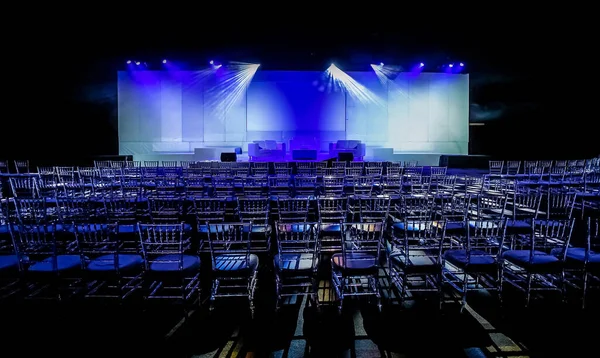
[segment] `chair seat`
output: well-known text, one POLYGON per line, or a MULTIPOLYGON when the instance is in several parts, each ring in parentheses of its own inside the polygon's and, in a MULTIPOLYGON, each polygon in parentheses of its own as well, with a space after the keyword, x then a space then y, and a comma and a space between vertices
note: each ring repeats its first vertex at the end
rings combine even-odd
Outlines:
POLYGON ((497 261, 495 256, 480 250, 471 250, 470 255, 467 255, 467 250, 462 250, 449 250, 444 253, 444 257, 446 261, 466 271, 473 272, 485 272, 497 270, 497 261))
POLYGON ((86 268, 91 271, 113 271, 117 269, 121 270, 125 270, 137 268, 140 268, 144 262, 142 256, 133 254, 119 254, 117 258, 118 266, 115 263, 115 254, 107 254, 95 258, 91 260, 88 264, 86 268))
POLYGON ((484 221, 469 221, 469 225, 471 228, 475 228, 488 229, 497 228, 497 224, 491 221, 487 221, 483 220, 484 221))
POLYGON ((190 255, 183 255, 183 257, 178 254, 169 254, 157 257, 153 262, 151 262, 149 267, 150 271, 161 272, 173 272, 180 271, 180 262, 181 264, 181 270, 184 271, 200 270, 200 259, 198 256, 190 255))
POLYGON ((532 226, 531 221, 523 220, 507 220, 506 225, 507 229, 531 229, 532 226))
POLYGON ((28 271, 33 272, 49 272, 58 271, 58 272, 81 268, 81 255, 58 255, 56 258, 56 267, 54 267, 54 258, 52 257, 45 258, 44 260, 32 263, 28 268, 28 271))
POLYGON ((554 255, 539 251, 534 251, 533 258, 530 263, 530 250, 510 250, 504 252, 502 256, 507 261, 530 271, 553 272, 560 269, 561 261, 554 255))
MULTIPOLYGON (((566 264, 569 266, 577 266, 581 267, 585 263, 586 249, 582 248, 572 247, 574 248, 568 248, 566 254, 566 264)), ((592 269, 595 270, 600 269, 600 254, 594 251, 590 251, 588 261, 588 269, 592 269)), ((556 248, 551 251, 552 255, 559 257, 562 255, 563 251, 561 248, 556 248)))
POLYGON ((213 267, 216 273, 220 275, 248 275, 257 270, 259 262, 258 256, 254 254, 247 255, 233 254, 223 254, 215 257, 213 267))
POLYGON ((332 255, 331 260, 332 264, 335 270, 342 271, 361 272, 366 271, 370 271, 378 269, 379 261, 376 255, 367 253, 347 253, 344 259, 344 254, 340 253, 332 255))
POLYGON ((393 229, 395 230, 408 231, 423 231, 430 228, 428 228, 426 223, 425 222, 421 222, 415 223, 408 222, 407 226, 405 222, 398 222, 393 224, 393 229))
MULTIPOLYGON (((271 229, 270 225, 252 225, 252 233, 270 233, 271 229)), ((207 233, 209 232, 208 227, 207 225, 198 225, 198 232, 201 233, 207 233)), ((244 232, 247 232, 247 228, 245 226, 244 228, 244 232)))
MULTIPOLYGON (((465 222, 449 221, 447 222, 446 223, 446 231, 451 231, 464 230, 465 228, 465 222)), ((442 222, 435 222, 434 225, 435 226, 439 228, 443 225, 442 222)))
POLYGON ((15 268, 17 268, 19 264, 19 260, 17 256, 15 255, 1 255, 0 258, 0 270, 7 270, 15 268))
POLYGON ((316 255, 312 253, 288 253, 286 254, 282 254, 277 256, 274 261, 275 267, 280 271, 292 271, 296 272, 303 271, 311 271, 318 266, 318 257, 315 257, 316 255))
POLYGON ((412 251, 412 255, 407 258, 403 253, 393 252, 390 255, 391 262, 394 266, 407 273, 432 273, 432 274, 441 272, 441 264, 433 254, 429 254, 425 251, 421 252, 412 251))
POLYGON ((320 229, 321 232, 325 232, 329 233, 334 232, 340 232, 341 230, 341 225, 339 224, 321 224, 320 229))

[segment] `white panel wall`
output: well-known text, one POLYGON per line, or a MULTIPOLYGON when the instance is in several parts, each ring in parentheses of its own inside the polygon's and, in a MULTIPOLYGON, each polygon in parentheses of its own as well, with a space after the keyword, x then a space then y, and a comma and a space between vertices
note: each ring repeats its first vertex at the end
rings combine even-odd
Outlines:
MULTIPOLYGON (((118 73, 118 107, 120 154, 150 154, 154 152, 193 152, 194 148, 205 146, 241 146, 245 152, 247 143, 254 140, 269 139, 284 141, 302 134, 293 132, 260 132, 247 130, 247 101, 252 99, 243 94, 235 104, 224 104, 219 89, 218 78, 209 76, 202 81, 192 81, 197 72, 132 71, 118 73)), ((395 80, 381 83, 374 72, 348 72, 362 86, 381 103, 363 103, 348 95, 339 97, 339 106, 345 106, 346 132, 321 131, 321 150, 326 150, 328 142, 346 138, 363 140, 370 147, 389 147, 398 152, 411 152, 453 154, 468 154, 469 75, 434 73, 400 73, 395 80)))

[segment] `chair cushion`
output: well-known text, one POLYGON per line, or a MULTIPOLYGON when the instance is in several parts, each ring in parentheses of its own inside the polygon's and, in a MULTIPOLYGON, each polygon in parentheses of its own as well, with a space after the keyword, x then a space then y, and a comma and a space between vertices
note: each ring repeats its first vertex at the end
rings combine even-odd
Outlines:
POLYGON ((274 261, 275 267, 280 271, 311 271, 318 266, 318 258, 312 253, 289 253, 287 254, 277 255, 274 261))
POLYGON ((19 261, 18 257, 15 255, 1 255, 0 258, 0 270, 6 270, 18 267, 19 261))
POLYGON ((398 230, 405 231, 423 231, 427 229, 429 229, 428 228, 425 222, 414 223, 408 222, 408 225, 406 230, 405 227, 406 225, 404 221, 400 222, 398 222, 393 224, 393 229, 398 230))
MULTIPOLYGON (((465 224, 464 222, 450 221, 446 223, 446 231, 451 231, 464 230, 465 228, 465 224)), ((440 227, 443 225, 439 222, 434 222, 433 226, 440 227)))
POLYGON ((233 254, 225 254, 221 255, 217 255, 214 260, 213 268, 218 275, 229 275, 233 274, 238 275, 248 275, 257 270, 259 262, 258 256, 254 254, 247 255, 233 254))
POLYGON ((183 255, 183 257, 178 254, 169 254, 157 257, 154 261, 150 263, 149 271, 162 272, 172 272, 180 270, 180 260, 182 260, 182 270, 185 271, 199 270, 200 266, 200 259, 198 256, 190 255, 183 255))
POLYGON ((512 229, 531 229, 532 226, 530 221, 522 220, 507 220, 506 224, 507 228, 512 229))
POLYGON ((391 264, 400 269, 408 273, 436 273, 441 272, 441 265, 433 254, 430 255, 426 252, 417 252, 413 250, 412 253, 415 254, 407 258, 404 254, 395 251, 390 254, 391 264))
MULTIPOLYGON (((586 250, 585 248, 572 247, 567 249, 566 255, 566 264, 569 266, 579 267, 584 264, 585 260, 586 250)), ((600 254, 590 250, 589 255, 588 264, 588 268, 594 269, 600 269, 600 254)), ((561 256, 563 252, 562 248, 556 248, 551 251, 552 255, 559 257, 561 256)))
MULTIPOLYGON (((107 254, 95 258, 91 260, 88 264, 86 268, 91 271, 114 271, 117 267, 115 267, 115 254, 107 254)), ((121 270, 125 270, 135 268, 140 268, 144 261, 142 256, 133 254, 118 254, 118 269, 121 270)))
POLYGON ((495 228, 497 227, 496 223, 495 223, 491 221, 487 221, 483 220, 484 221, 469 221, 469 226, 473 228, 479 228, 488 229, 495 228))
POLYGON ((378 263, 379 261, 376 255, 367 253, 346 253, 346 262, 345 262, 343 253, 337 253, 332 256, 331 261, 334 269, 345 271, 368 271, 373 270, 378 268, 378 263))
POLYGON ((504 252, 502 256, 507 261, 525 269, 533 271, 551 272, 560 269, 561 260, 560 260, 554 255, 539 251, 534 251, 533 261, 530 264, 530 250, 509 250, 504 252))
POLYGON ((462 250, 459 249, 455 250, 449 250, 444 253, 445 260, 458 267, 464 270, 472 272, 485 272, 495 270, 497 269, 497 261, 495 256, 480 250, 471 250, 471 255, 467 258, 467 250, 462 250))
POLYGON ((340 232, 341 230, 341 225, 339 224, 321 224, 320 229, 321 232, 340 232))
MULTIPOLYGON (((56 271, 65 271, 78 268, 81 268, 81 255, 58 255, 56 258, 56 271)), ((28 271, 33 272, 52 272, 55 270, 53 257, 48 257, 41 261, 35 262, 28 267, 28 271)))

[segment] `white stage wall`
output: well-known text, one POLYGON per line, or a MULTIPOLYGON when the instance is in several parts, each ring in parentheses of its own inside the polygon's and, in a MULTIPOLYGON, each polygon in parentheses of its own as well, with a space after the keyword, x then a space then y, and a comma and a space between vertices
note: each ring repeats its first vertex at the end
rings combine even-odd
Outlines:
POLYGON ((328 149, 328 143, 341 139, 357 139, 366 142, 368 147, 388 147, 397 152, 453 154, 468 154, 469 78, 467 74, 423 73, 400 73, 395 80, 382 84, 373 72, 347 72, 378 101, 360 101, 340 90, 329 90, 321 72, 263 71, 259 70, 246 90, 233 96, 223 91, 219 83, 219 76, 201 71, 123 71, 118 73, 118 95, 119 151, 121 155, 145 155, 155 153, 188 153, 202 147, 241 147, 246 151, 248 142, 268 139, 287 142, 294 137, 316 138, 324 152, 328 149))

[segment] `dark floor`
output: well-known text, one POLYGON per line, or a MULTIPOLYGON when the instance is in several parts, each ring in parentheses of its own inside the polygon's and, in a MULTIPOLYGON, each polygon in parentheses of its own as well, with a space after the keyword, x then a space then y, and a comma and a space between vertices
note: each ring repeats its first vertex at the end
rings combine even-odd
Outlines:
MULTIPOLYGON (((566 305, 550 296, 534 301, 529 309, 523 308, 522 296, 515 292, 506 292, 502 310, 495 297, 485 293, 475 293, 469 297, 469 304, 462 314, 451 292, 447 292, 443 308, 439 310, 437 300, 423 297, 402 307, 394 301, 388 302, 381 313, 368 301, 348 300, 341 315, 334 307, 325 306, 318 311, 301 298, 293 299, 278 312, 274 312, 270 282, 263 280, 258 297, 256 317, 250 320, 246 300, 224 302, 212 311, 195 306, 184 321, 181 307, 164 307, 120 306, 105 304, 44 303, 31 301, 17 304, 2 303, 0 314, 3 342, 19 351, 14 356, 37 356, 53 354, 68 356, 191 357, 399 357, 456 356, 460 357, 573 356, 585 355, 591 340, 598 336, 600 327, 594 324, 600 317, 600 311, 593 307, 582 311, 576 301, 566 305)), ((323 289, 320 298, 325 299, 323 289)))

